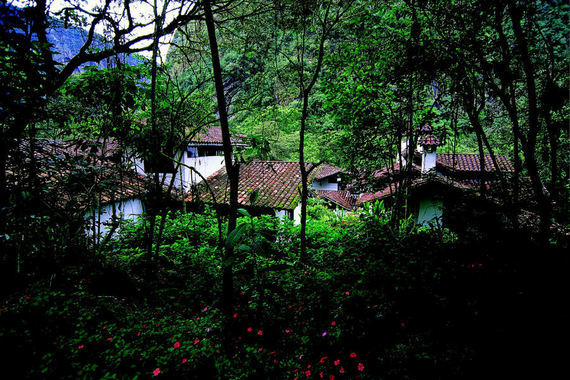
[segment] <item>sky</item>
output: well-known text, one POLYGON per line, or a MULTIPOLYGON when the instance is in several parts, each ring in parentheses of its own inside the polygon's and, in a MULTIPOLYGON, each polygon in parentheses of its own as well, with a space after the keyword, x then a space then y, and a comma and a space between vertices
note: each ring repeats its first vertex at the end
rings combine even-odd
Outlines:
MULTIPOLYGON (((131 0, 131 6, 132 16, 135 22, 148 23, 153 17, 153 8, 156 3, 160 13, 166 0, 131 0)), ((92 11, 95 7, 104 5, 104 0, 47 0, 49 12, 53 14, 70 5, 75 6, 80 6, 83 10, 92 11)), ((165 21, 165 26, 173 20, 180 10, 179 0, 175 5, 174 2, 167 2, 167 11, 165 21)), ((111 9, 114 14, 114 19, 119 20, 124 26, 127 20, 122 11, 123 0, 113 2, 111 9)), ((160 41, 160 57, 165 60, 169 45, 173 37, 173 34, 163 37, 160 41)), ((130 35, 131 39, 144 34, 152 33, 153 29, 153 24, 138 28, 130 35)), ((8 0, 8 2, 18 7, 24 7, 34 3, 34 1, 26 0, 8 0)), ((105 31, 105 25, 100 22, 96 28, 96 32, 103 35, 105 31)), ((185 10, 194 5, 194 2, 190 1, 185 1, 185 10)), ((152 52, 143 52, 141 55, 151 58, 152 52)), ((87 16, 88 21, 90 16, 87 16)))

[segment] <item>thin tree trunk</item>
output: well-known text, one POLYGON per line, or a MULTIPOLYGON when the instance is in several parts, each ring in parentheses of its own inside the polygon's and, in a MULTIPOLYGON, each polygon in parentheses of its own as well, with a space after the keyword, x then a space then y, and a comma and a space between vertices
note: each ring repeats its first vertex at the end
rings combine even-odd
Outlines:
MULTIPOLYGON (((225 164, 227 173, 230 183, 230 207, 228 221, 228 235, 235 229, 237 216, 238 198, 239 166, 233 164, 232 160, 233 156, 228 121, 227 109, 216 35, 213 15, 210 3, 210 0, 203 0, 206 22, 211 53, 219 116, 222 136, 225 164)), ((233 283, 233 267, 231 263, 233 259, 233 247, 226 245, 225 253, 223 263, 222 303, 224 318, 224 344, 227 353, 231 352, 230 335, 229 325, 231 321, 232 309, 233 283)))
POLYGON ((548 199, 544 193, 535 155, 536 141, 539 126, 536 89, 534 69, 529 54, 528 44, 521 26, 522 10, 511 3, 509 9, 514 34, 519 52, 526 81, 526 88, 528 99, 528 123, 527 146, 525 157, 527 169, 533 186, 540 213, 540 221, 539 240, 543 243, 547 241, 549 226, 550 228, 550 207, 548 199))

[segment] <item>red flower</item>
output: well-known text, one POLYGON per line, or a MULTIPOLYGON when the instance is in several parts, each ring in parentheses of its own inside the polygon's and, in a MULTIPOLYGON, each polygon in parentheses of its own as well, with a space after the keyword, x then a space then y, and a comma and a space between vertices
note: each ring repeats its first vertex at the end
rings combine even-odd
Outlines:
POLYGON ((319 375, 320 378, 324 378, 323 372, 320 372, 319 375))
POLYGON ((354 352, 353 351, 350 355, 351 358, 353 358, 357 357, 357 354, 354 352))
POLYGON ((233 314, 233 318, 237 318, 238 317, 238 313, 234 313, 236 314, 233 314))
POLYGON ((284 329, 285 333, 290 333, 293 331, 291 330, 285 329, 285 331, 284 329))
POLYGON ((310 370, 306 370, 308 371, 305 371, 305 374, 308 378, 311 374, 311 371, 310 370))
POLYGON ((362 372, 364 369, 365 368, 363 364, 362 363, 358 363, 358 370, 362 372))
POLYGON ((186 363, 187 361, 187 359, 185 358, 182 359, 182 364, 186 363))
POLYGON ((179 348, 181 344, 180 345, 180 341, 179 343, 178 341, 174 343, 173 346, 175 349, 179 348))
POLYGON ((406 326, 405 323, 406 322, 401 322, 401 324, 400 324, 402 328, 406 326))
POLYGON ((329 380, 334 380, 335 378, 335 376, 331 374, 330 376, 329 374, 329 380))
POLYGON ((350 292, 349 291, 345 291, 344 294, 346 295, 350 295, 350 292))
POLYGON ((153 374, 155 377, 159 375, 161 372, 159 368, 156 368, 153 372, 153 374))
POLYGON ((141 334, 141 332, 137 332, 137 336, 140 336, 141 334))
POLYGON ((258 330, 257 334, 261 336, 263 335, 263 331, 262 330, 258 330))
POLYGON ((252 332, 253 329, 250 327, 248 327, 247 330, 248 332, 252 332))
POLYGON ((336 322, 334 321, 332 321, 331 324, 331 326, 336 326, 336 322))
POLYGON ((82 345, 80 345, 77 347, 79 351, 80 350, 84 348, 84 347, 83 343, 82 345))
POLYGON ((337 366, 340 364, 340 360, 338 359, 334 361, 334 365, 337 366))
POLYGON ((324 362, 327 358, 327 356, 325 356, 320 359, 320 363, 324 363, 324 362))
POLYGON ((340 371, 341 375, 342 374, 345 372, 343 368, 341 368, 340 371))
POLYGON ((198 339, 196 339, 193 344, 195 345, 199 343, 201 341, 198 339))
POLYGON ((108 337, 110 338, 107 338, 107 341, 112 341, 112 337, 108 337))
POLYGON ((262 346, 261 348, 260 346, 258 349, 258 352, 262 352, 263 350, 262 346))

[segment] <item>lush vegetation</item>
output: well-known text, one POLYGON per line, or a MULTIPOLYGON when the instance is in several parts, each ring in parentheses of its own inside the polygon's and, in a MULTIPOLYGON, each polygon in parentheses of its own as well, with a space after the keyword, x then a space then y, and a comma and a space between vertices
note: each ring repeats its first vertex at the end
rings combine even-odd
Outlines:
MULTIPOLYGON (((528 324, 547 323, 556 310, 529 310, 527 306, 543 297, 544 307, 561 289, 556 287, 541 293, 563 278, 550 278, 548 286, 539 282, 557 263, 537 265, 536 261, 555 256, 552 250, 538 254, 532 247, 514 252, 507 250, 508 238, 499 245, 489 242, 467 247, 460 237, 446 230, 419 229, 409 220, 394 228, 381 204, 372 211, 341 219, 310 219, 307 229, 310 262, 298 262, 298 227, 271 217, 241 218, 244 234, 233 242, 237 245, 235 305, 231 326, 232 355, 223 355, 220 302, 220 275, 221 259, 216 219, 212 214, 169 214, 159 251, 157 280, 151 290, 144 282, 144 246, 141 241, 143 222, 127 226, 102 254, 71 266, 72 257, 62 262, 51 276, 42 276, 4 297, 0 314, 3 347, 9 347, 5 357, 12 368, 21 368, 20 376, 112 378, 163 376, 192 378, 463 378, 510 372, 519 360, 538 359, 537 347, 537 331, 528 324), (529 265, 537 283, 529 281, 529 265), (518 336, 520 327, 527 333, 518 336)), ((563 276, 562 269, 548 274, 563 276)))
POLYGON ((6 378, 146 378, 150 377, 247 379, 328 378, 408 379, 549 377, 564 352, 557 347, 568 325, 565 309, 568 236, 569 156, 569 6, 564 1, 470 0, 347 0, 201 1, 171 0, 158 7, 145 2, 100 1, 102 6, 88 10, 69 0, 65 9, 45 1, 0 4, 0 279, 0 364, 6 378), (156 165, 182 165, 173 158, 203 126, 221 125, 225 155, 228 174, 243 161, 255 159, 325 162, 347 168, 367 192, 380 190, 371 179, 377 170, 396 163, 402 134, 417 143, 419 127, 430 124, 447 152, 509 155, 515 171, 500 178, 503 194, 487 193, 483 177, 477 199, 487 208, 457 202, 445 228, 418 227, 405 197, 409 185, 403 180, 390 207, 377 202, 341 217, 317 201, 308 199, 307 174, 301 164, 302 225, 268 216, 253 216, 230 199, 229 214, 185 202, 173 190, 173 182, 150 175, 142 197, 147 209, 142 219, 127 224, 111 220, 113 234, 95 237, 85 233, 86 215, 122 191, 115 180, 130 172, 133 156, 156 165), (53 143, 76 143, 84 155, 62 153, 43 156, 35 153, 53 143), (83 40, 67 51, 64 34, 50 41, 50 24, 83 40), (247 135, 248 148, 235 152, 229 143, 229 129, 247 135), (165 61, 158 58, 164 35, 174 35, 165 61), (101 152, 109 141, 121 149, 115 158, 101 152), (138 20, 135 3, 147 17, 138 20))

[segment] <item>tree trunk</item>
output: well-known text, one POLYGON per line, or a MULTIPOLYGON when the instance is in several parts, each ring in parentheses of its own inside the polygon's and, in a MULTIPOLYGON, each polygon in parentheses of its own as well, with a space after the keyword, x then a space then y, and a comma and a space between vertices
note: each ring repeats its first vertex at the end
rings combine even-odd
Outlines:
POLYGON ((511 3, 509 9, 514 34, 519 52, 522 65, 526 81, 526 89, 528 100, 528 122, 527 147, 525 151, 526 166, 531 180, 537 202, 539 207, 540 221, 539 240, 543 243, 547 241, 548 233, 550 225, 550 207, 549 202, 544 192, 538 169, 535 153, 536 147, 536 140, 539 126, 536 89, 534 68, 529 55, 529 51, 527 41, 521 26, 522 10, 511 3))
MULTIPOLYGON (((228 121, 227 109, 223 82, 213 15, 210 3, 210 0, 204 0, 203 3, 210 47, 218 107, 219 117, 222 135, 223 147, 226 170, 230 183, 230 209, 228 223, 228 235, 235 229, 236 223, 238 202, 239 166, 233 164, 232 159, 233 156, 228 121)), ((223 261, 223 279, 222 288, 223 298, 222 303, 224 318, 224 344, 227 353, 231 351, 229 324, 230 326, 232 311, 233 279, 233 268, 232 264, 233 256, 233 247, 226 245, 225 253, 223 261)))

